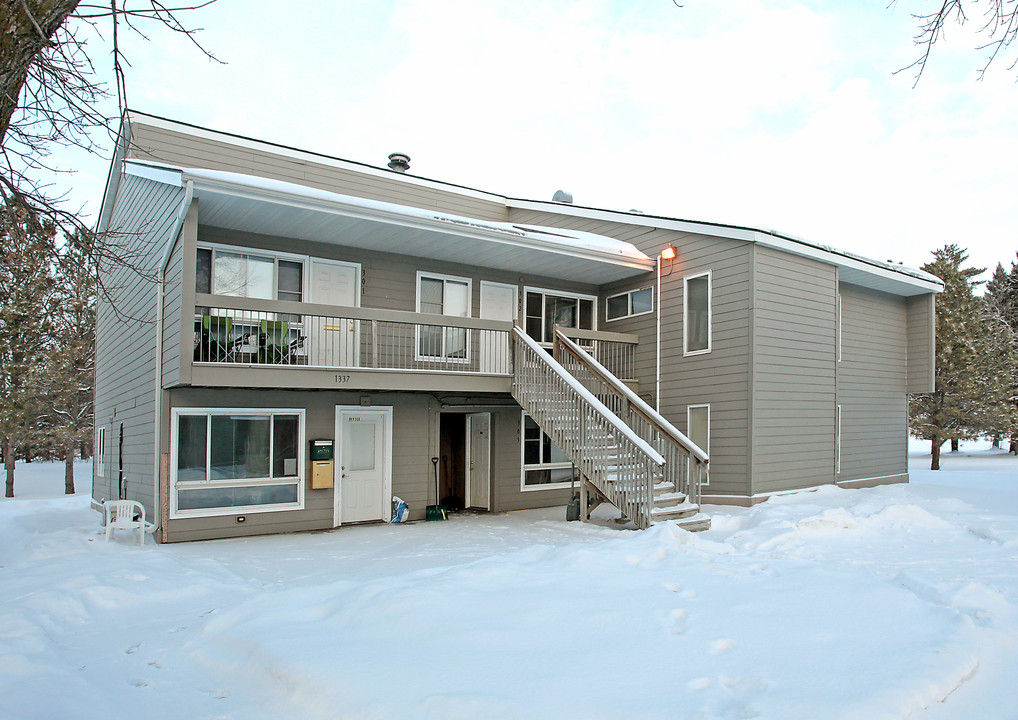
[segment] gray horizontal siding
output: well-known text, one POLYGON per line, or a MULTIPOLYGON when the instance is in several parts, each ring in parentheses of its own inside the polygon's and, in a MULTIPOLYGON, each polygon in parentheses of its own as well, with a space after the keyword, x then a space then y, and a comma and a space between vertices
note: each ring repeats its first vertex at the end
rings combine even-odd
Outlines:
POLYGON ((132 123, 133 145, 129 155, 133 158, 161 161, 186 168, 201 168, 240 173, 290 182, 337 193, 428 209, 438 210, 480 219, 506 221, 509 214, 503 201, 483 199, 454 191, 414 184, 400 179, 400 174, 387 172, 382 177, 303 158, 288 157, 282 150, 275 151, 267 144, 262 150, 234 145, 226 135, 220 140, 193 137, 184 130, 180 132, 146 125, 141 117, 132 123))
MULTIPOLYGON (((521 492, 520 407, 506 404, 508 397, 459 397, 459 402, 472 406, 469 410, 451 405, 444 406, 433 395, 416 393, 372 394, 308 391, 176 388, 168 392, 169 402, 175 408, 198 407, 305 408, 307 441, 335 437, 335 406, 340 405, 359 405, 362 397, 368 397, 373 407, 393 406, 393 493, 407 501, 411 509, 411 519, 423 519, 426 506, 435 502, 433 467, 429 458, 439 455, 439 412, 492 412, 492 511, 503 511, 563 504, 569 500, 569 490, 521 492), (487 407, 490 402, 502 405, 487 407)), ((333 527, 333 489, 312 490, 305 484, 305 508, 301 510, 244 514, 246 521, 238 525, 235 515, 170 520, 167 540, 174 542, 258 534, 329 529, 333 527)), ((168 423, 163 434, 168 448, 170 435, 168 423)), ((305 463, 310 461, 305 448, 305 463)))
POLYGON ((842 408, 840 481, 888 476, 907 473, 906 333, 908 323, 906 301, 902 298, 842 283, 842 358, 838 366, 838 403, 842 408))
MULTIPOLYGON (((752 293, 750 243, 695 234, 538 211, 510 209, 511 222, 570 228, 604 235, 630 242, 652 258, 669 245, 677 247, 678 257, 663 267, 662 292, 661 413, 680 430, 687 431, 687 408, 690 404, 710 404, 711 493, 742 495, 749 493, 750 301, 752 293), (712 270, 712 352, 702 355, 683 357, 683 277, 712 270)), ((636 355, 637 377, 642 397, 653 404, 656 378, 656 318, 654 314, 602 324, 603 329, 640 335, 640 344, 636 355)), ((653 284, 657 296, 656 277, 652 276, 606 285, 600 292, 601 319, 606 296, 653 284)))
POLYGON ((173 224, 183 191, 134 177, 124 177, 121 181, 109 227, 112 233, 110 242, 118 244, 118 252, 130 262, 112 267, 104 278, 108 295, 101 295, 97 312, 96 337, 96 426, 106 428, 105 477, 93 479, 93 498, 99 501, 118 497, 117 480, 121 450, 128 498, 143 502, 150 518, 156 517, 153 479, 154 458, 155 326, 156 286, 152 280, 173 224), (120 438, 121 424, 124 430, 122 448, 120 438))
POLYGON ((756 245, 754 253, 753 393, 752 494, 806 487, 833 482, 835 441, 835 328, 837 283, 835 267, 756 245))

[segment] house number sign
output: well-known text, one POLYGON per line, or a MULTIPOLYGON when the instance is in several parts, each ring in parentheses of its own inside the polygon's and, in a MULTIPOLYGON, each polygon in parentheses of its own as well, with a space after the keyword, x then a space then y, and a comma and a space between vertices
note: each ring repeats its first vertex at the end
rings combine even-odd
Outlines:
POLYGON ((348 374, 336 374, 334 377, 336 383, 340 384, 344 384, 350 382, 352 376, 348 374))

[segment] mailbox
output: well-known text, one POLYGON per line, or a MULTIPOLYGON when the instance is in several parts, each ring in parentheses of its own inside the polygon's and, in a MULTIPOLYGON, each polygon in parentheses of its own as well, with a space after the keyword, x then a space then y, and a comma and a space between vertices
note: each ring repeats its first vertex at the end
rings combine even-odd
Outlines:
POLYGON ((333 465, 334 447, 333 440, 313 440, 310 444, 311 472, 311 489, 325 489, 333 487, 334 464, 333 465))

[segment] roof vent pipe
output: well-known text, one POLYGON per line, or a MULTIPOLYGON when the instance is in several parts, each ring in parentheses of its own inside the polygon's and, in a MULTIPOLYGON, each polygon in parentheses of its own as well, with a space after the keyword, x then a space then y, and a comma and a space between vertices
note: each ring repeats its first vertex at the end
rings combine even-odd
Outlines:
POLYGON ((388 167, 393 170, 401 173, 405 173, 409 170, 410 157, 406 153, 395 152, 388 155, 388 167))
POLYGON ((554 194, 552 200, 553 202, 557 202, 571 204, 573 203, 573 198, 572 194, 566 191, 562 190, 557 190, 554 194))

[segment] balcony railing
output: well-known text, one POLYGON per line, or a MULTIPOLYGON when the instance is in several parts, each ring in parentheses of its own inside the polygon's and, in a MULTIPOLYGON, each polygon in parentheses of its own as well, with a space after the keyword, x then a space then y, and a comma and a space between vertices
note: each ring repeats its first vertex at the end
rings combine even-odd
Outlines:
POLYGON ((635 353, 639 338, 637 335, 629 334, 568 328, 556 325, 554 330, 573 340, 618 379, 625 381, 635 381, 635 353))
POLYGON ((513 323, 388 310, 332 306, 298 302, 232 298, 196 293, 195 306, 193 357, 194 363, 319 367, 342 369, 365 368, 430 372, 463 372, 493 375, 512 375, 510 336, 513 323))

